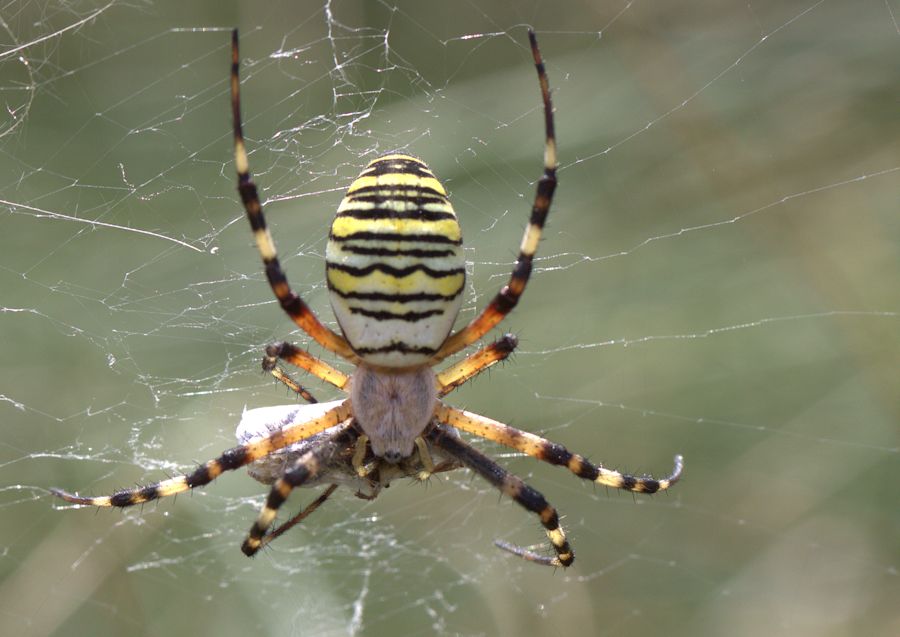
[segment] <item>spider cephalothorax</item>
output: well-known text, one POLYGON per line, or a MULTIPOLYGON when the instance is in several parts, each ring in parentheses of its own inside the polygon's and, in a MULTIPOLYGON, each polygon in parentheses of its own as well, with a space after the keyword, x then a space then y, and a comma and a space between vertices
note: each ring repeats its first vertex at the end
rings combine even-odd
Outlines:
POLYGON ((549 463, 565 467, 580 478, 611 487, 646 493, 667 489, 681 477, 682 459, 676 455, 674 471, 665 479, 629 476, 591 463, 558 444, 485 417, 448 406, 439 398, 509 355, 517 345, 515 337, 508 334, 436 374, 432 367, 483 337, 513 309, 524 291, 555 188, 557 165, 553 113, 547 78, 534 33, 529 31, 530 46, 540 84, 545 126, 544 166, 512 276, 482 312, 465 327, 450 334, 461 304, 465 275, 460 227, 444 188, 423 161, 395 152, 372 160, 350 186, 331 227, 326 253, 326 277, 333 307, 342 335, 323 325, 290 286, 280 265, 249 170, 240 114, 238 37, 235 29, 232 40, 231 93, 238 188, 274 295, 290 318, 318 344, 357 366, 349 376, 287 342, 268 346, 262 368, 311 403, 316 400, 278 365, 279 360, 295 366, 350 394, 349 398, 325 404, 264 408, 247 412, 238 430, 240 445, 196 468, 192 473, 104 497, 82 497, 56 489, 52 491, 67 501, 84 505, 126 507, 208 484, 223 472, 249 465, 252 477, 272 486, 267 501, 241 548, 248 556, 310 514, 341 484, 350 486, 358 496, 370 499, 397 477, 425 478, 434 473, 466 466, 541 519, 555 554, 551 557, 499 541, 498 546, 528 560, 554 566, 568 566, 575 559, 554 509, 538 492, 462 440, 458 431, 485 438, 549 463), (294 487, 330 484, 324 493, 288 522, 270 532, 276 513, 294 487))

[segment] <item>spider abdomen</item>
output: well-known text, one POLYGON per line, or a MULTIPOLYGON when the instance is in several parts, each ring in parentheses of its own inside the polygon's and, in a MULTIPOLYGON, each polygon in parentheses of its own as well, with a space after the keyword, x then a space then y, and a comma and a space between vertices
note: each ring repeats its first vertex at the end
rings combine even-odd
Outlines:
POLYGON ((460 307, 465 279, 465 270, 460 227, 445 190, 425 164, 416 158, 400 154, 389 154, 372 161, 351 185, 340 205, 332 225, 326 250, 326 277, 336 318, 348 342, 362 359, 373 364, 389 367, 409 367, 423 364, 437 351, 451 330, 460 307))

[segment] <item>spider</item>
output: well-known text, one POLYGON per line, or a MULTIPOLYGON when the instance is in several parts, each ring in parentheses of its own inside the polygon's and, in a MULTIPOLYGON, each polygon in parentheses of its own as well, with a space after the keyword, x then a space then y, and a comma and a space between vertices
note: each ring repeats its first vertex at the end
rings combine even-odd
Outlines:
POLYGON ((557 162, 553 112, 547 76, 534 32, 529 29, 528 36, 542 96, 545 133, 543 173, 538 181, 531 214, 510 279, 476 318, 451 334, 461 304, 465 273, 459 223, 444 189, 423 161, 403 153, 386 154, 370 162, 348 189, 330 229, 326 251, 326 280, 340 334, 326 327, 291 288, 280 265, 249 168, 242 130, 237 29, 232 32, 230 82, 235 158, 239 192, 273 293, 288 316, 319 345, 356 366, 349 376, 291 343, 279 342, 267 346, 262 368, 312 404, 316 400, 279 365, 280 361, 300 368, 350 395, 332 403, 263 408, 246 412, 238 430, 240 445, 197 467, 192 473, 101 497, 84 497, 53 488, 52 493, 71 503, 104 507, 128 507, 208 484, 223 473, 248 465, 252 477, 273 487, 241 547, 248 557, 313 512, 341 483, 356 489, 358 497, 372 499, 395 478, 408 477, 424 480, 435 473, 466 466, 540 519, 553 550, 552 556, 497 540, 497 546, 527 560, 545 565, 568 567, 575 558, 555 510, 541 494, 460 438, 459 431, 489 440, 548 463, 563 466, 582 479, 622 490, 651 493, 670 488, 681 477, 683 460, 676 455, 673 472, 664 479, 628 475, 596 465, 556 443, 480 415, 453 408, 439 398, 509 356, 518 343, 510 333, 436 374, 432 367, 479 340, 513 310, 524 291, 557 182, 557 162), (270 532, 276 514, 294 488, 330 484, 320 496, 292 519, 270 532))

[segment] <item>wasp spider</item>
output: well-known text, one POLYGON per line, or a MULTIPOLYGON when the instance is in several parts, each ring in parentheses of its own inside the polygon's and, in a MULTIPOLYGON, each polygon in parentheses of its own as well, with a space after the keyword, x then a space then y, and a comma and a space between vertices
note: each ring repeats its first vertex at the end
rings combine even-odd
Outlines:
POLYGON ((278 259, 249 170, 240 116, 238 35, 232 36, 231 96, 238 189, 274 294, 291 320, 321 346, 356 366, 349 376, 290 343, 276 343, 267 347, 262 367, 310 403, 316 400, 278 365, 280 361, 297 366, 350 395, 341 401, 314 405, 265 408, 246 412, 238 431, 240 444, 185 475, 103 497, 84 497, 53 489, 54 494, 74 504, 123 508, 206 485, 226 471, 249 465, 251 476, 272 486, 263 508, 241 547, 248 557, 313 511, 341 484, 349 485, 362 498, 372 498, 398 476, 425 479, 433 473, 467 466, 540 519, 555 554, 550 556, 499 541, 497 546, 528 560, 552 566, 569 566, 575 558, 554 509, 541 494, 459 438, 459 430, 489 440, 549 463, 563 466, 582 479, 615 488, 650 494, 670 487, 681 477, 682 459, 676 455, 674 470, 666 479, 630 476, 596 465, 562 446, 494 420, 445 405, 439 398, 508 356, 517 345, 515 337, 508 334, 436 374, 432 367, 482 338, 515 307, 525 288, 556 184, 557 159, 550 89, 534 33, 528 35, 540 85, 545 125, 544 163, 530 217, 510 279, 477 317, 460 330, 450 334, 461 304, 465 276, 460 227, 444 188, 422 160, 398 152, 374 159, 351 184, 331 226, 326 251, 327 285, 341 335, 326 327, 290 287, 278 259), (330 484, 320 497, 281 527, 269 531, 279 509, 295 487, 330 484))

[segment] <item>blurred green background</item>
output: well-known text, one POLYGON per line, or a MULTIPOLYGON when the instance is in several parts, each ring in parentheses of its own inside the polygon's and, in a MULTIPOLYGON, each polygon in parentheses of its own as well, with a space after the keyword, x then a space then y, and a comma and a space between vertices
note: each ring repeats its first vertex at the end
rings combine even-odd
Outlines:
MULTIPOLYGON (((5 107, 0 122, 0 472, 0 609, 7 634, 582 635, 897 635, 898 601, 900 362, 900 83, 896 0, 848 2, 489 2, 57 2, 6 3, 0 28, 0 81, 5 107), (245 123, 252 164, 290 280, 330 322, 322 262, 327 227, 344 188, 375 153, 401 148, 425 158, 451 192, 465 235, 471 280, 462 319, 484 305, 510 271, 540 169, 542 115, 524 25, 536 27, 554 91, 561 162, 560 185, 531 287, 505 328, 520 335, 521 350, 512 361, 452 395, 449 402, 552 438, 611 467, 663 475, 676 452, 686 455, 685 480, 669 493, 649 498, 592 488, 561 470, 478 444, 537 487, 560 509, 578 557, 572 569, 552 572, 494 550, 494 537, 528 545, 545 541, 537 520, 462 471, 423 486, 398 483, 369 504, 344 492, 255 561, 238 550, 266 490, 239 471, 194 494, 128 512, 72 510, 49 498, 51 485, 96 494, 177 474, 231 446, 241 409, 291 401, 258 367, 263 345, 287 336, 306 344, 272 300, 234 190, 227 94, 228 28, 242 28, 245 123)), ((315 495, 304 490, 288 503, 294 511, 315 495)), ((338 396, 307 379, 321 400, 338 396)))

